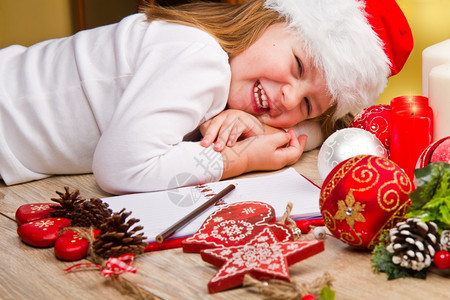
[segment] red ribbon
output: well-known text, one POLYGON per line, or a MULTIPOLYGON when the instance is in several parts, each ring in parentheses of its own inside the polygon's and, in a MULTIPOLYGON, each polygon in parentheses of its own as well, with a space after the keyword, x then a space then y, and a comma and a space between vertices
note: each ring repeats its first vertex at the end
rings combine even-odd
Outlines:
POLYGON ((82 263, 76 264, 64 270, 64 271, 69 272, 77 271, 77 270, 90 268, 101 269, 101 274, 107 278, 114 274, 120 275, 126 272, 136 273, 137 267, 132 266, 134 259, 134 254, 128 253, 129 254, 124 254, 118 257, 110 257, 106 263, 104 268, 97 264, 93 263, 82 263))
POLYGON ((104 268, 101 272, 102 275, 107 278, 114 274, 120 275, 126 272, 136 273, 137 269, 138 268, 131 265, 133 263, 134 259, 134 254, 128 253, 129 254, 124 254, 118 257, 110 257, 106 263, 106 268, 104 268))

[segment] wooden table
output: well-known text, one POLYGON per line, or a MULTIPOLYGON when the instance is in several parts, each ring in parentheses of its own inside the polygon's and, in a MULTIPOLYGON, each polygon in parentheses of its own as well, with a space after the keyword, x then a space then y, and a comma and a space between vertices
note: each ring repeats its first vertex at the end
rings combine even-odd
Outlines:
MULTIPOLYGON (((56 197, 55 190, 62 191, 66 185, 73 189, 78 189, 85 198, 109 196, 96 185, 92 175, 79 176, 56 176, 44 180, 8 187, 0 182, 0 229, 1 233, 0 248, 0 261, 2 265, 0 273, 0 299, 130 299, 130 296, 123 296, 111 286, 111 282, 100 275, 98 271, 83 271, 66 274, 63 270, 75 263, 59 261, 55 256, 52 248, 39 249, 28 246, 21 242, 16 232, 17 226, 14 220, 15 210, 24 203, 49 202, 51 197, 56 197)), ((450 279, 430 272, 426 280, 407 278, 388 281, 385 274, 374 274, 371 269, 370 252, 353 249, 336 239, 328 236, 325 241, 325 251, 312 257, 293 265, 289 268, 292 279, 298 282, 311 282, 328 270, 334 280, 332 285, 338 299, 450 299, 450 279)), ((181 249, 172 249, 142 254, 136 259, 135 264, 138 268, 137 274, 127 274, 126 278, 144 287, 163 299, 262 299, 261 296, 250 292, 243 287, 210 295, 207 291, 207 283, 218 269, 202 261, 199 254, 184 254, 181 249)), ((304 154, 294 167, 299 173, 304 175, 320 186, 322 182, 317 172, 317 151, 312 151, 304 154)), ((254 176, 262 173, 244 175, 254 176)))

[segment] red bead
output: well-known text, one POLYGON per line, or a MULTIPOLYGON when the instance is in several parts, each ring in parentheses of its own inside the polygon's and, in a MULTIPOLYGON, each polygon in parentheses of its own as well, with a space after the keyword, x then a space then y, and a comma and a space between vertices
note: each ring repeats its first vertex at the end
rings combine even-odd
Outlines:
POLYGON ((308 294, 304 296, 300 299, 303 300, 316 300, 316 297, 312 296, 314 295, 308 294))
POLYGON ((436 253, 434 257, 434 263, 437 268, 442 269, 449 269, 450 267, 450 252, 443 250, 441 250, 436 253))
POLYGON ((311 221, 309 220, 300 220, 295 222, 297 226, 303 234, 309 233, 308 232, 312 229, 310 228, 311 222, 311 221))

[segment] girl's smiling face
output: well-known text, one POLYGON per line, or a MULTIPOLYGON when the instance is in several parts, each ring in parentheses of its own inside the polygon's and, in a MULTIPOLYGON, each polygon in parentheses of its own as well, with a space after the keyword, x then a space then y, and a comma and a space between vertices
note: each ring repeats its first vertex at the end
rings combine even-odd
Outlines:
POLYGON ((313 67, 311 59, 307 57, 296 34, 288 29, 285 23, 275 23, 267 28, 260 38, 246 50, 230 58, 231 75, 231 82, 228 103, 229 108, 242 110, 258 117, 259 120, 266 124, 274 127, 285 128, 290 127, 304 120, 316 117, 325 112, 331 106, 331 98, 327 90, 325 80, 321 72, 313 67))

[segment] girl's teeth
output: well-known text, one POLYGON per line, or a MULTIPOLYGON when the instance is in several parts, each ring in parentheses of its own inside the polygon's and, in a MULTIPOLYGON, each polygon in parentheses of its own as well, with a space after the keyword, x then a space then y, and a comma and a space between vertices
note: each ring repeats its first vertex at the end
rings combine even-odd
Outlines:
POLYGON ((267 100, 267 96, 263 93, 261 94, 261 98, 264 102, 265 101, 267 100))
POLYGON ((268 107, 268 103, 267 99, 268 99, 263 89, 262 88, 261 84, 258 84, 254 89, 254 95, 258 108, 263 109, 269 108, 268 107), (261 97, 260 95, 261 93, 261 97))

